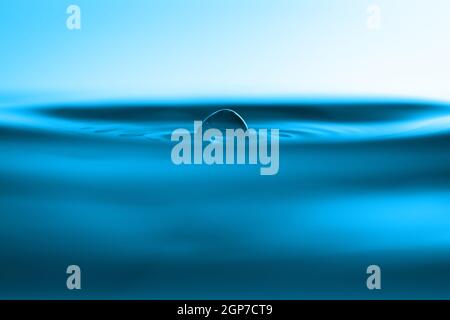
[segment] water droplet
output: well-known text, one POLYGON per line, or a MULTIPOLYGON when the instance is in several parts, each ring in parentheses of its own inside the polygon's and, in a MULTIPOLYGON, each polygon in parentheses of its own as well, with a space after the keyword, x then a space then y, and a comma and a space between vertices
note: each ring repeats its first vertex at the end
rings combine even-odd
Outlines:
POLYGON ((203 129, 206 130, 212 128, 218 129, 224 132, 227 129, 240 129, 247 130, 247 125, 245 121, 236 111, 229 109, 223 109, 216 111, 207 117, 203 122, 203 129))

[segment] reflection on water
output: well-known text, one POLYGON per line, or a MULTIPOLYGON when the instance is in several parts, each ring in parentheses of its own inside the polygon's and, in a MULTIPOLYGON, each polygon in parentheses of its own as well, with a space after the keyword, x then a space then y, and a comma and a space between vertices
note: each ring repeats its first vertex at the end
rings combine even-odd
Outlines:
POLYGON ((240 104, 92 105, 1 108, 0 113, 0 257, 0 298, 286 298, 450 298, 450 107, 440 104, 416 102, 368 102, 346 101, 327 102, 247 103, 240 104), (189 128, 195 120, 201 120, 219 109, 235 109, 250 128, 280 128, 280 172, 274 176, 260 176, 258 166, 174 166, 171 161, 171 131, 180 127, 189 128), (77 263, 82 269, 82 293, 65 290, 65 267, 77 263), (374 293, 365 289, 366 266, 377 263, 382 269, 382 291, 374 293))

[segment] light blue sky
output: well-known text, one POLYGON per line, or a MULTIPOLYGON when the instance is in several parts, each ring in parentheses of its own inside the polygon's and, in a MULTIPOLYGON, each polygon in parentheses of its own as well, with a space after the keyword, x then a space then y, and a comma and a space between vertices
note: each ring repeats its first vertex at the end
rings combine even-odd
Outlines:
POLYGON ((0 5, 0 95, 36 93, 62 94, 68 96, 89 96, 93 98, 251 96, 283 95, 312 96, 354 95, 415 97, 450 100, 450 0, 307 0, 78 0, 1 0, 0 5), (66 27, 66 7, 74 3, 81 7, 82 30, 69 32, 66 27), (382 10, 380 31, 371 31, 366 28, 367 8, 371 4, 378 4, 382 10))

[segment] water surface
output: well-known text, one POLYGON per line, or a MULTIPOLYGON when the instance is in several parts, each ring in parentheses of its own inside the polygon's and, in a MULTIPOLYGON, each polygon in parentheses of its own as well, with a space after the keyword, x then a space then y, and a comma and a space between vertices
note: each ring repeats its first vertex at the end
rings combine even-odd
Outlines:
POLYGON ((0 112, 0 298, 149 298, 154 299, 269 298, 273 299, 320 298, 450 298, 450 108, 446 104, 418 101, 299 100, 278 102, 144 103, 95 103, 1 107, 0 112), (172 163, 170 133, 177 128, 192 128, 193 122, 224 108, 230 108, 238 112, 250 128, 280 128, 280 170, 276 176, 260 176, 258 166, 177 166, 172 163), (382 291, 367 291, 365 270, 370 263, 382 267, 382 291), (75 263, 82 268, 82 291, 67 291, 65 268, 75 263))

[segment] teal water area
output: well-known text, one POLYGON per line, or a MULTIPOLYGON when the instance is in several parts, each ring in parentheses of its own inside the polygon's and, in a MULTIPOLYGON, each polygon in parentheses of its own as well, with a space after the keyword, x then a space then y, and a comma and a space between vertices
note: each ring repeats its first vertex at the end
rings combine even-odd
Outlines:
POLYGON ((415 299, 450 298, 450 107, 444 104, 419 101, 307 101, 298 100, 285 102, 218 101, 209 103, 137 103, 49 105, 3 107, 0 112, 0 298, 77 299, 111 298, 136 299, 252 299, 411 298, 415 299), (178 128, 192 128, 192 124, 223 108, 232 108, 244 119, 249 128, 275 128, 280 130, 280 169, 276 176, 260 176, 258 165, 221 166, 195 165, 175 166, 171 160, 171 132, 178 128), (382 272, 382 291, 369 291, 366 286, 366 267, 372 264, 380 265, 382 272), (82 271, 82 291, 69 291, 66 287, 66 266, 78 264, 82 271))

